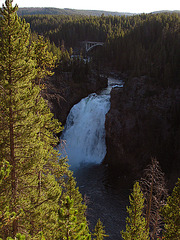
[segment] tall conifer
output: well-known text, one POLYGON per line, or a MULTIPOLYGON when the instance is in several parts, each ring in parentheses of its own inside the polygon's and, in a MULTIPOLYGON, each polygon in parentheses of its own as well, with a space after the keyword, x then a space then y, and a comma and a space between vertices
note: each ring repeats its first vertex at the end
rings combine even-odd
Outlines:
POLYGON ((11 172, 1 183, 0 204, 3 213, 8 206, 9 212, 14 212, 17 217, 0 228, 0 236, 4 239, 9 236, 15 237, 18 232, 24 233, 27 236, 38 236, 42 230, 46 232, 47 239, 56 239, 56 234, 52 231, 57 227, 56 223, 58 219, 58 203, 61 192, 61 189, 56 179, 61 179, 67 169, 62 159, 59 164, 58 152, 54 150, 53 146, 57 144, 57 139, 54 134, 58 132, 62 129, 60 124, 56 120, 52 120, 53 116, 44 100, 40 95, 41 88, 33 83, 37 75, 37 62, 34 53, 33 47, 29 44, 30 33, 29 32, 29 24, 19 18, 16 13, 18 6, 12 7, 12 0, 7 0, 1 10, 2 18, 0 24, 0 100, 0 133, 1 137, 0 142, 0 167, 6 160, 10 166, 11 172))
POLYGON ((144 199, 138 182, 137 181, 134 185, 132 194, 131 195, 129 198, 130 202, 130 206, 126 208, 129 215, 126 220, 126 229, 125 233, 123 230, 121 233, 124 240, 145 240, 149 239, 149 232, 147 228, 146 230, 146 224, 145 219, 143 216, 144 199))
MULTIPOLYGON (((16 13, 18 6, 12 7, 12 0, 7 0, 1 10, 2 18, 0 24, 0 133, 0 196, 0 215, 2 224, 0 226, 0 236, 3 240, 9 237, 15 238, 18 235, 20 240, 23 233, 27 239, 59 239, 60 237, 58 212, 63 209, 63 211, 71 211, 76 217, 77 221, 74 222, 74 217, 71 218, 70 225, 74 225, 74 229, 78 229, 77 234, 80 234, 81 239, 89 239, 90 235, 85 216, 85 207, 82 203, 82 199, 78 190, 75 186, 75 182, 69 170, 65 159, 59 159, 59 153, 54 148, 58 141, 56 134, 62 130, 61 124, 57 120, 53 119, 53 115, 50 111, 45 101, 41 96, 41 80, 47 75, 52 75, 51 69, 54 64, 54 60, 48 52, 42 37, 38 38, 38 42, 30 42, 29 24, 19 18, 16 13), (69 199, 71 204, 69 209, 63 203, 69 199)), ((62 231, 64 231, 64 226, 62 226, 62 231)))
POLYGON ((68 177, 66 182, 66 186, 61 197, 61 201, 60 204, 61 208, 59 212, 59 226, 60 236, 64 239, 87 239, 87 240, 91 239, 91 237, 88 226, 86 218, 85 213, 87 207, 83 201, 81 193, 79 191, 78 187, 76 187, 76 183, 74 177, 72 176, 72 172, 69 172, 68 177), (66 225, 66 230, 65 228, 66 225))
POLYGON ((94 240, 103 240, 105 236, 106 237, 109 237, 109 235, 107 235, 104 229, 104 227, 101 221, 100 220, 99 218, 98 220, 94 230, 93 236, 95 236, 94 240))
POLYGON ((179 178, 173 190, 172 195, 168 197, 167 202, 163 208, 162 211, 163 219, 165 224, 165 228, 164 235, 165 239, 169 240, 173 240, 175 239, 179 240, 180 238, 180 178, 179 178))
POLYGON ((63 202, 62 200, 61 206, 62 206, 59 211, 59 223, 60 239, 65 240, 89 240, 91 239, 91 235, 90 234, 87 230, 87 226, 85 222, 79 222, 78 219, 78 211, 75 207, 73 198, 72 201, 68 195, 63 202))

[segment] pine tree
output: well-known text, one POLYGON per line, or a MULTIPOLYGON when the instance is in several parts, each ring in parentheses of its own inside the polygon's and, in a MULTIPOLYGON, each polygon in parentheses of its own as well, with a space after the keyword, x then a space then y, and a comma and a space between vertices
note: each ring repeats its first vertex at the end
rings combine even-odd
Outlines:
POLYGON ((37 84, 42 87, 42 84, 44 84, 44 81, 43 81, 46 76, 51 76, 55 73, 52 72, 52 70, 55 66, 56 60, 57 59, 54 55, 53 57, 53 53, 48 51, 48 46, 42 36, 38 36, 33 42, 32 40, 32 44, 34 48, 34 49, 36 64, 36 72, 37 70, 36 79, 36 84, 37 84))
POLYGON ((179 240, 180 238, 180 177, 173 190, 172 195, 168 197, 167 202, 163 208, 162 211, 163 219, 165 224, 165 228, 164 235, 165 239, 176 240, 174 239, 179 240))
POLYGON ((95 238, 93 239, 98 240, 102 240, 105 238, 103 237, 107 237, 110 235, 107 235, 104 229, 104 227, 101 221, 100 220, 99 218, 98 220, 94 230, 93 236, 95 236, 95 238))
POLYGON ((78 215, 78 211, 74 206, 74 202, 73 198, 72 201, 68 195, 63 202, 62 200, 61 206, 62 206, 59 211, 59 225, 60 235, 60 239, 65 240, 77 240, 75 239, 84 240, 89 240, 91 239, 91 235, 87 232, 86 228, 86 224, 82 222, 79 225, 77 215, 78 215))
MULTIPOLYGON (((28 42, 28 26, 24 22, 20 23, 20 21, 15 13, 18 6, 12 7, 12 1, 6 1, 6 6, 3 5, 2 14, 3 18, 1 21, 1 32, 0 47, 1 51, 0 56, 0 71, 1 75, 0 77, 1 93, 0 97, 1 97, 1 134, 2 137, 1 142, 1 154, 2 160, 7 159, 12 168, 10 176, 10 182, 9 189, 4 186, 4 190, 7 194, 7 199, 3 198, 4 202, 12 206, 12 211, 16 213, 19 211, 16 209, 17 203, 17 163, 15 153, 15 148, 17 148, 15 140, 16 135, 15 128, 17 128, 15 125, 20 118, 19 113, 23 106, 23 100, 26 96, 28 91, 24 90, 28 87, 28 80, 26 78, 28 75, 31 79, 35 74, 35 72, 33 68, 33 64, 26 49, 28 42), (20 87, 22 90, 22 99, 18 94, 19 90, 16 90, 20 87), (22 79, 22 83, 21 85, 17 79, 22 79), (23 27, 23 33, 21 37, 21 30, 23 27)), ((14 220, 12 228, 13 236, 15 236, 17 232, 17 220, 14 220)))
POLYGON ((75 239, 79 236, 79 239, 90 239, 91 236, 89 230, 88 225, 85 214, 87 206, 83 202, 82 196, 80 192, 79 191, 78 187, 76 187, 76 182, 73 176, 73 172, 69 172, 65 184, 65 188, 61 197, 61 203, 60 201, 61 210, 59 213, 59 227, 61 234, 63 234, 65 224, 67 229, 63 236, 65 236, 65 234, 67 239, 67 230, 69 233, 69 239, 75 239), (70 214, 67 214, 67 212, 70 213, 70 214))
MULTIPOLYGON (((90 239, 90 235, 85 215, 85 206, 82 202, 81 196, 78 190, 75 186, 72 174, 68 169, 67 160, 60 157, 58 152, 53 147, 57 145, 58 139, 55 135, 62 130, 61 124, 53 118, 53 114, 50 111, 45 100, 41 96, 41 81, 46 74, 51 75, 51 70, 54 60, 51 59, 51 54, 46 55, 48 52, 43 40, 40 36, 39 42, 30 42, 29 24, 19 18, 16 13, 18 6, 12 7, 12 0, 7 0, 3 6, 1 12, 2 18, 0 24, 0 103, 0 169, 0 184, 1 188, 0 197, 0 215, 2 222, 0 230, 0 236, 3 240, 8 237, 15 238, 18 233, 24 234, 27 239, 59 239, 61 233, 59 230, 59 215, 60 209, 65 212, 69 211, 72 216, 70 225, 74 225, 75 231, 81 239, 90 239)), ((60 230, 64 231, 64 225, 60 230)))
MULTIPOLYGON (((62 129, 57 120, 52 120, 53 116, 40 94, 41 90, 39 86, 34 84, 34 80, 37 76, 37 62, 34 53, 34 47, 29 44, 30 33, 29 32, 29 24, 19 18, 16 13, 18 6, 12 7, 12 0, 7 0, 1 10, 2 18, 0 24, 0 31, 1 33, 0 42, 0 133, 1 137, 0 142, 0 167, 6 161, 9 165, 11 170, 9 175, 1 180, 0 206, 3 213, 8 209, 9 213, 14 213, 16 217, 4 224, 0 230, 0 235, 4 240, 7 237, 15 237, 18 232, 26 234, 26 236, 38 236, 42 230, 46 232, 47 239, 55 239, 58 235, 53 230, 57 227, 58 220, 59 198, 62 191, 56 179, 62 179, 67 169, 66 163, 62 158, 59 162, 59 153, 53 148, 57 143, 58 139, 54 136, 62 129)), ((3 176, 3 171, 0 172, 3 176)))
POLYGON ((87 207, 83 200, 81 193, 80 194, 79 189, 76 185, 76 182, 73 176, 73 173, 71 172, 69 172, 67 180, 65 184, 66 184, 66 187, 61 198, 62 198, 62 200, 68 196, 70 199, 74 201, 74 207, 78 212, 78 216, 77 214, 78 220, 79 225, 80 223, 81 222, 85 222, 86 220, 85 214, 87 207))
POLYGON ((149 232, 147 228, 146 230, 146 224, 145 219, 143 216, 144 199, 138 182, 136 182, 133 187, 133 191, 130 197, 129 198, 130 202, 130 206, 126 208, 129 215, 126 220, 126 231, 121 231, 122 238, 125 240, 144 240, 149 239, 149 232))

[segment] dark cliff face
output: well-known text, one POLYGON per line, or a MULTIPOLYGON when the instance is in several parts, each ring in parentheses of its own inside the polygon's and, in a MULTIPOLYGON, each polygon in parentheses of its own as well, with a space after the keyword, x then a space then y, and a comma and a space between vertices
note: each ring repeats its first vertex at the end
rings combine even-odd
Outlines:
POLYGON ((173 182, 177 180, 177 178, 180 173, 180 102, 180 89, 163 89, 159 87, 148 84, 148 79, 141 77, 128 80, 122 90, 118 88, 113 89, 111 93, 111 107, 106 116, 106 132, 107 154, 104 161, 106 163, 121 174, 137 179, 141 176, 143 170, 150 161, 151 157, 156 157, 160 163, 162 170, 166 173, 168 178, 173 182))
POLYGON ((100 77, 95 74, 87 75, 87 78, 80 82, 73 80, 72 73, 66 72, 68 73, 62 73, 60 74, 58 73, 51 77, 46 82, 47 87, 45 91, 44 90, 42 94, 44 98, 48 100, 48 103, 51 110, 54 114, 54 117, 58 119, 63 124, 65 124, 66 119, 71 108, 83 98, 87 96, 91 93, 96 92, 101 89, 106 87, 108 83, 107 79, 102 77, 100 77))

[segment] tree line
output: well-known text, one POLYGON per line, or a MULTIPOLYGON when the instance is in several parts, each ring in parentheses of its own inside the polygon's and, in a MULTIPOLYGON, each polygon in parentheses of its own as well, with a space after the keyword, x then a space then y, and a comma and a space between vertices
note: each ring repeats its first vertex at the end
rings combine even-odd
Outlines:
POLYGON ((177 13, 161 13, 157 14, 145 14, 129 16, 104 16, 102 13, 101 17, 91 16, 81 16, 77 15, 73 16, 41 15, 25 16, 26 21, 30 23, 32 31, 34 31, 45 36, 57 46, 60 46, 62 41, 68 50, 71 46, 74 50, 78 45, 80 48, 80 42, 85 40, 105 42, 104 49, 97 54, 101 59, 101 62, 107 67, 123 72, 127 72, 131 75, 139 76, 140 75, 147 75, 151 81, 164 87, 171 86, 175 86, 179 84, 180 74, 179 67, 180 57, 180 15, 177 13))
POLYGON ((107 16, 110 15, 132 15, 132 13, 120 12, 114 12, 95 10, 80 10, 67 8, 63 9, 55 8, 39 8, 41 7, 36 8, 32 7, 28 7, 30 8, 19 8, 17 13, 21 16, 28 15, 46 14, 47 15, 73 15, 96 16, 100 16, 103 14, 107 16))

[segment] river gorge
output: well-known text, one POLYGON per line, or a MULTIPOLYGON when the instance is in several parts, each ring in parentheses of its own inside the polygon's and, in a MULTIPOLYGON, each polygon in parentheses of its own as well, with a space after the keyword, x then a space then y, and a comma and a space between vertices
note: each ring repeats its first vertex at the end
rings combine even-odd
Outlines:
POLYGON ((90 94, 88 97, 84 98, 72 108, 67 118, 64 130, 61 137, 66 142, 63 154, 68 156, 70 168, 74 173, 80 191, 86 199, 88 207, 87 214, 87 218, 90 223, 90 228, 94 228, 94 227, 99 217, 104 224, 106 232, 110 237, 106 239, 120 239, 120 230, 124 229, 125 225, 126 211, 126 206, 128 203, 128 197, 129 191, 126 184, 123 185, 124 179, 114 177, 113 174, 102 162, 106 154, 105 127, 105 116, 110 108, 110 93, 112 88, 122 88, 124 83, 120 80, 109 78, 108 81, 108 87, 99 92, 98 94, 94 93, 90 94))
POLYGON ((125 226, 126 208, 128 204, 128 197, 134 181, 141 179, 143 170, 151 160, 151 157, 157 157, 161 167, 166 177, 169 189, 173 188, 179 174, 179 145, 180 141, 179 137, 180 97, 180 92, 179 88, 164 88, 150 83, 146 76, 130 78, 118 77, 109 77, 108 84, 105 77, 90 76, 82 83, 74 82, 69 72, 64 78, 58 75, 54 76, 48 84, 51 84, 44 96, 48 100, 51 110, 58 119, 64 124, 65 128, 61 136, 66 143, 65 149, 61 154, 67 155, 80 191, 85 198, 88 206, 87 213, 87 217, 92 231, 99 217, 106 228, 106 232, 110 235, 108 239, 121 239, 120 232, 125 226))

